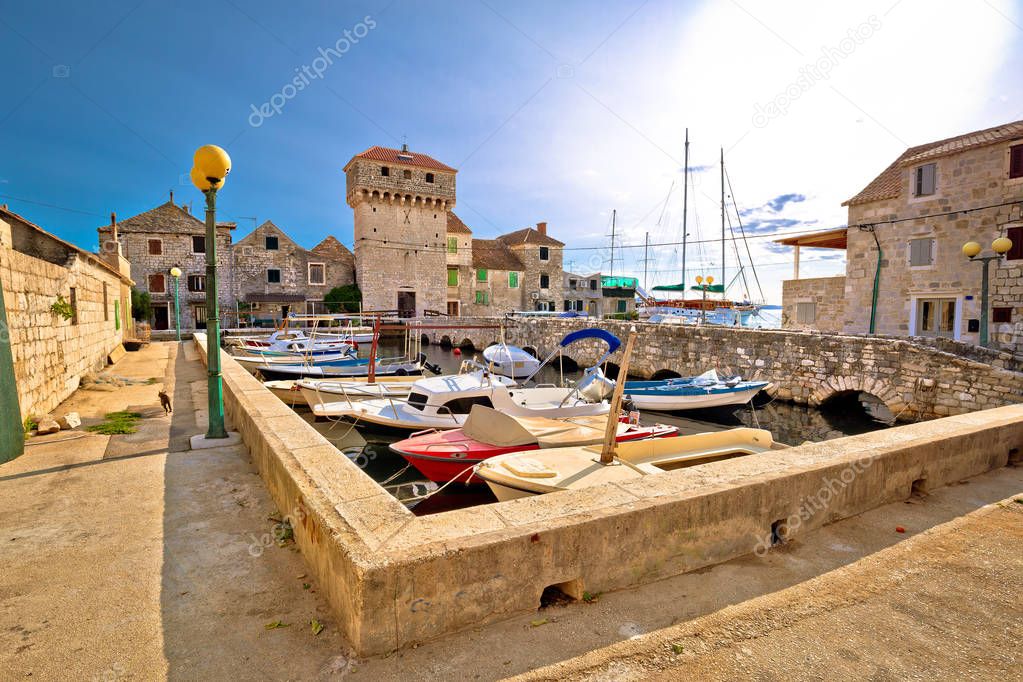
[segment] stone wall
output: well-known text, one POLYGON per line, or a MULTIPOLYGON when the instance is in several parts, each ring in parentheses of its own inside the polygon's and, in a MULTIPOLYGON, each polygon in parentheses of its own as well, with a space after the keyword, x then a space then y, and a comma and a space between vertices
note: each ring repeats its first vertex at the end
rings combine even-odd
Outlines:
POLYGON ((814 278, 783 281, 783 299, 782 326, 787 329, 814 329, 829 333, 838 333, 843 330, 845 309, 845 276, 814 278), (797 311, 798 303, 815 302, 815 319, 807 323, 798 322, 797 311))
MULTIPOLYGON (((769 393, 780 399, 815 406, 841 394, 862 391, 876 396, 901 420, 933 418, 1023 402, 1023 374, 1012 360, 1002 357, 985 362, 975 354, 967 356, 954 354, 954 343, 945 349, 908 340, 786 331, 667 325, 579 319, 537 318, 505 318, 507 343, 533 348, 541 358, 557 349, 558 342, 569 332, 594 325, 611 331, 624 341, 632 324, 640 331, 629 374, 647 379, 662 369, 688 376, 714 368, 723 373, 770 381, 769 393)), ((479 349, 499 340, 499 330, 436 330, 427 335, 437 343, 446 335, 456 344, 466 339, 479 349)), ((581 364, 595 361, 606 349, 602 342, 584 341, 565 349, 564 354, 581 364)), ((494 318, 461 319, 467 325, 503 322, 494 318)), ((610 358, 615 367, 621 362, 620 353, 610 358)))
POLYGON ((530 243, 528 244, 508 244, 523 264, 524 270, 519 282, 523 297, 521 305, 523 310, 536 310, 538 302, 548 303, 553 311, 562 311, 565 291, 562 247, 544 245, 548 250, 548 261, 540 261, 540 245, 530 243), (546 274, 549 279, 549 288, 540 289, 540 274, 546 274))
MULTIPOLYGON (((130 283, 91 257, 43 233, 40 241, 50 244, 43 259, 12 249, 10 241, 0 237, 0 268, 22 418, 46 415, 76 390, 83 375, 104 368, 108 353, 122 342, 126 318, 130 313, 130 296, 126 295, 130 283), (73 288, 76 314, 73 320, 67 320, 49 310, 59 295, 70 303, 73 288)), ((7 223, 0 221, 0 233, 10 234, 7 223)), ((13 231, 34 229, 26 226, 14 224, 13 231)))
MULTIPOLYGON (((979 344, 979 334, 968 331, 968 320, 980 318, 981 266, 962 255, 961 246, 968 241, 979 241, 990 254, 989 245, 1007 225, 1023 225, 1017 210, 1014 218, 1010 207, 888 223, 883 221, 962 210, 1019 200, 1023 189, 1022 179, 1008 179, 1008 141, 926 161, 938 164, 935 194, 914 198, 912 190, 913 164, 900 169, 902 186, 900 197, 849 206, 848 225, 874 224, 882 252, 876 332, 900 337, 914 334, 917 301, 922 298, 954 298, 960 311, 959 340, 979 344), (909 241, 918 238, 934 238, 934 262, 931 266, 909 267, 909 241)), ((848 251, 844 331, 852 333, 867 333, 878 252, 872 233, 852 228, 848 233, 848 251)), ((992 285, 993 305, 1014 306, 1013 322, 1023 319, 1023 284, 1020 277, 1022 261, 1004 261, 993 267, 992 285)), ((994 330, 1002 341, 1023 350, 1023 333, 1013 337, 1011 328, 994 330)))

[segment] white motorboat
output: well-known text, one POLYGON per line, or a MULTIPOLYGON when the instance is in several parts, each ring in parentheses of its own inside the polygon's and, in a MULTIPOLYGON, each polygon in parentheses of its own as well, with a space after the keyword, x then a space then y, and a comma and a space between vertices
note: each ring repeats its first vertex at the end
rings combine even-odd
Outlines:
POLYGON ((487 459, 476 466, 474 474, 484 480, 500 501, 564 490, 574 490, 609 483, 629 481, 666 472, 764 452, 786 447, 775 443, 769 431, 750 428, 736 428, 723 431, 621 443, 615 445, 613 461, 601 463, 602 446, 598 445, 532 450, 501 455, 487 459))
POLYGON ((414 380, 404 376, 381 376, 375 378, 374 382, 369 382, 367 377, 354 377, 343 380, 322 380, 310 379, 265 381, 263 385, 275 395, 291 407, 304 407, 314 404, 326 402, 326 396, 346 396, 354 400, 371 398, 392 397, 404 398, 408 396, 414 380), (303 391, 312 391, 314 398, 309 400, 303 391))
MULTIPOLYGON (((721 379, 714 369, 697 376, 648 381, 625 381, 624 394, 636 409, 665 411, 697 409, 746 404, 770 383, 765 381, 744 381, 738 376, 721 379)), ((584 392, 591 400, 610 395, 616 382, 608 380, 598 368, 593 370, 584 392)))
POLYGON ((362 424, 401 430, 417 431, 432 428, 442 429, 459 428, 465 423, 473 405, 483 405, 513 416, 559 418, 605 414, 609 411, 607 402, 591 402, 580 395, 576 389, 551 386, 517 387, 513 380, 484 371, 422 379, 414 384, 406 401, 393 399, 345 400, 312 405, 313 413, 318 416, 337 418, 362 424))
POLYGON ((501 343, 488 347, 482 353, 488 367, 492 368, 492 372, 508 377, 518 379, 532 376, 539 368, 541 363, 537 358, 520 348, 501 343))

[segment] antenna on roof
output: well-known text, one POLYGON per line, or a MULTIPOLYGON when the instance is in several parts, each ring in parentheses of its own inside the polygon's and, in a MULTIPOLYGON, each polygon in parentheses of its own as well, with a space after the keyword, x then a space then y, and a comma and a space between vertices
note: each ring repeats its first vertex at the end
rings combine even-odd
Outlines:
POLYGON ((404 154, 408 152, 407 140, 407 136, 406 135, 402 135, 402 146, 401 150, 404 154))
POLYGON ((173 204, 174 204, 174 190, 170 188, 169 193, 169 202, 173 204))

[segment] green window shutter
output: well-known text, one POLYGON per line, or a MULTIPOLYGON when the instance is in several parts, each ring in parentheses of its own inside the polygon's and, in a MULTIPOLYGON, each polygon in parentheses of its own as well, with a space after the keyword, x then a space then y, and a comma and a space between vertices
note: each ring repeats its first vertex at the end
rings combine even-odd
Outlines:
POLYGON ((448 272, 447 285, 450 287, 458 286, 458 273, 457 269, 452 268, 447 270, 447 274, 448 272))
POLYGON ((518 288, 518 273, 513 271, 514 272, 509 272, 509 288, 518 288))
POLYGON ((483 268, 479 268, 477 271, 477 282, 487 282, 488 273, 487 269, 483 268))
POLYGON ((114 299, 114 312, 115 326, 115 330, 120 330, 120 323, 119 300, 114 299))
POLYGON ((458 244, 457 237, 449 237, 447 240, 447 249, 448 253, 455 254, 458 250, 458 244))

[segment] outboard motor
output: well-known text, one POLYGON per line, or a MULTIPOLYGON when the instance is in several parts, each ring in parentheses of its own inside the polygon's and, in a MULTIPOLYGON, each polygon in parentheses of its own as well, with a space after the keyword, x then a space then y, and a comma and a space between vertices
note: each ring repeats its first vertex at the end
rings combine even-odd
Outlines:
POLYGON ((419 363, 426 369, 434 374, 439 375, 443 373, 442 369, 436 364, 427 362, 427 358, 424 353, 420 353, 417 358, 419 363))

